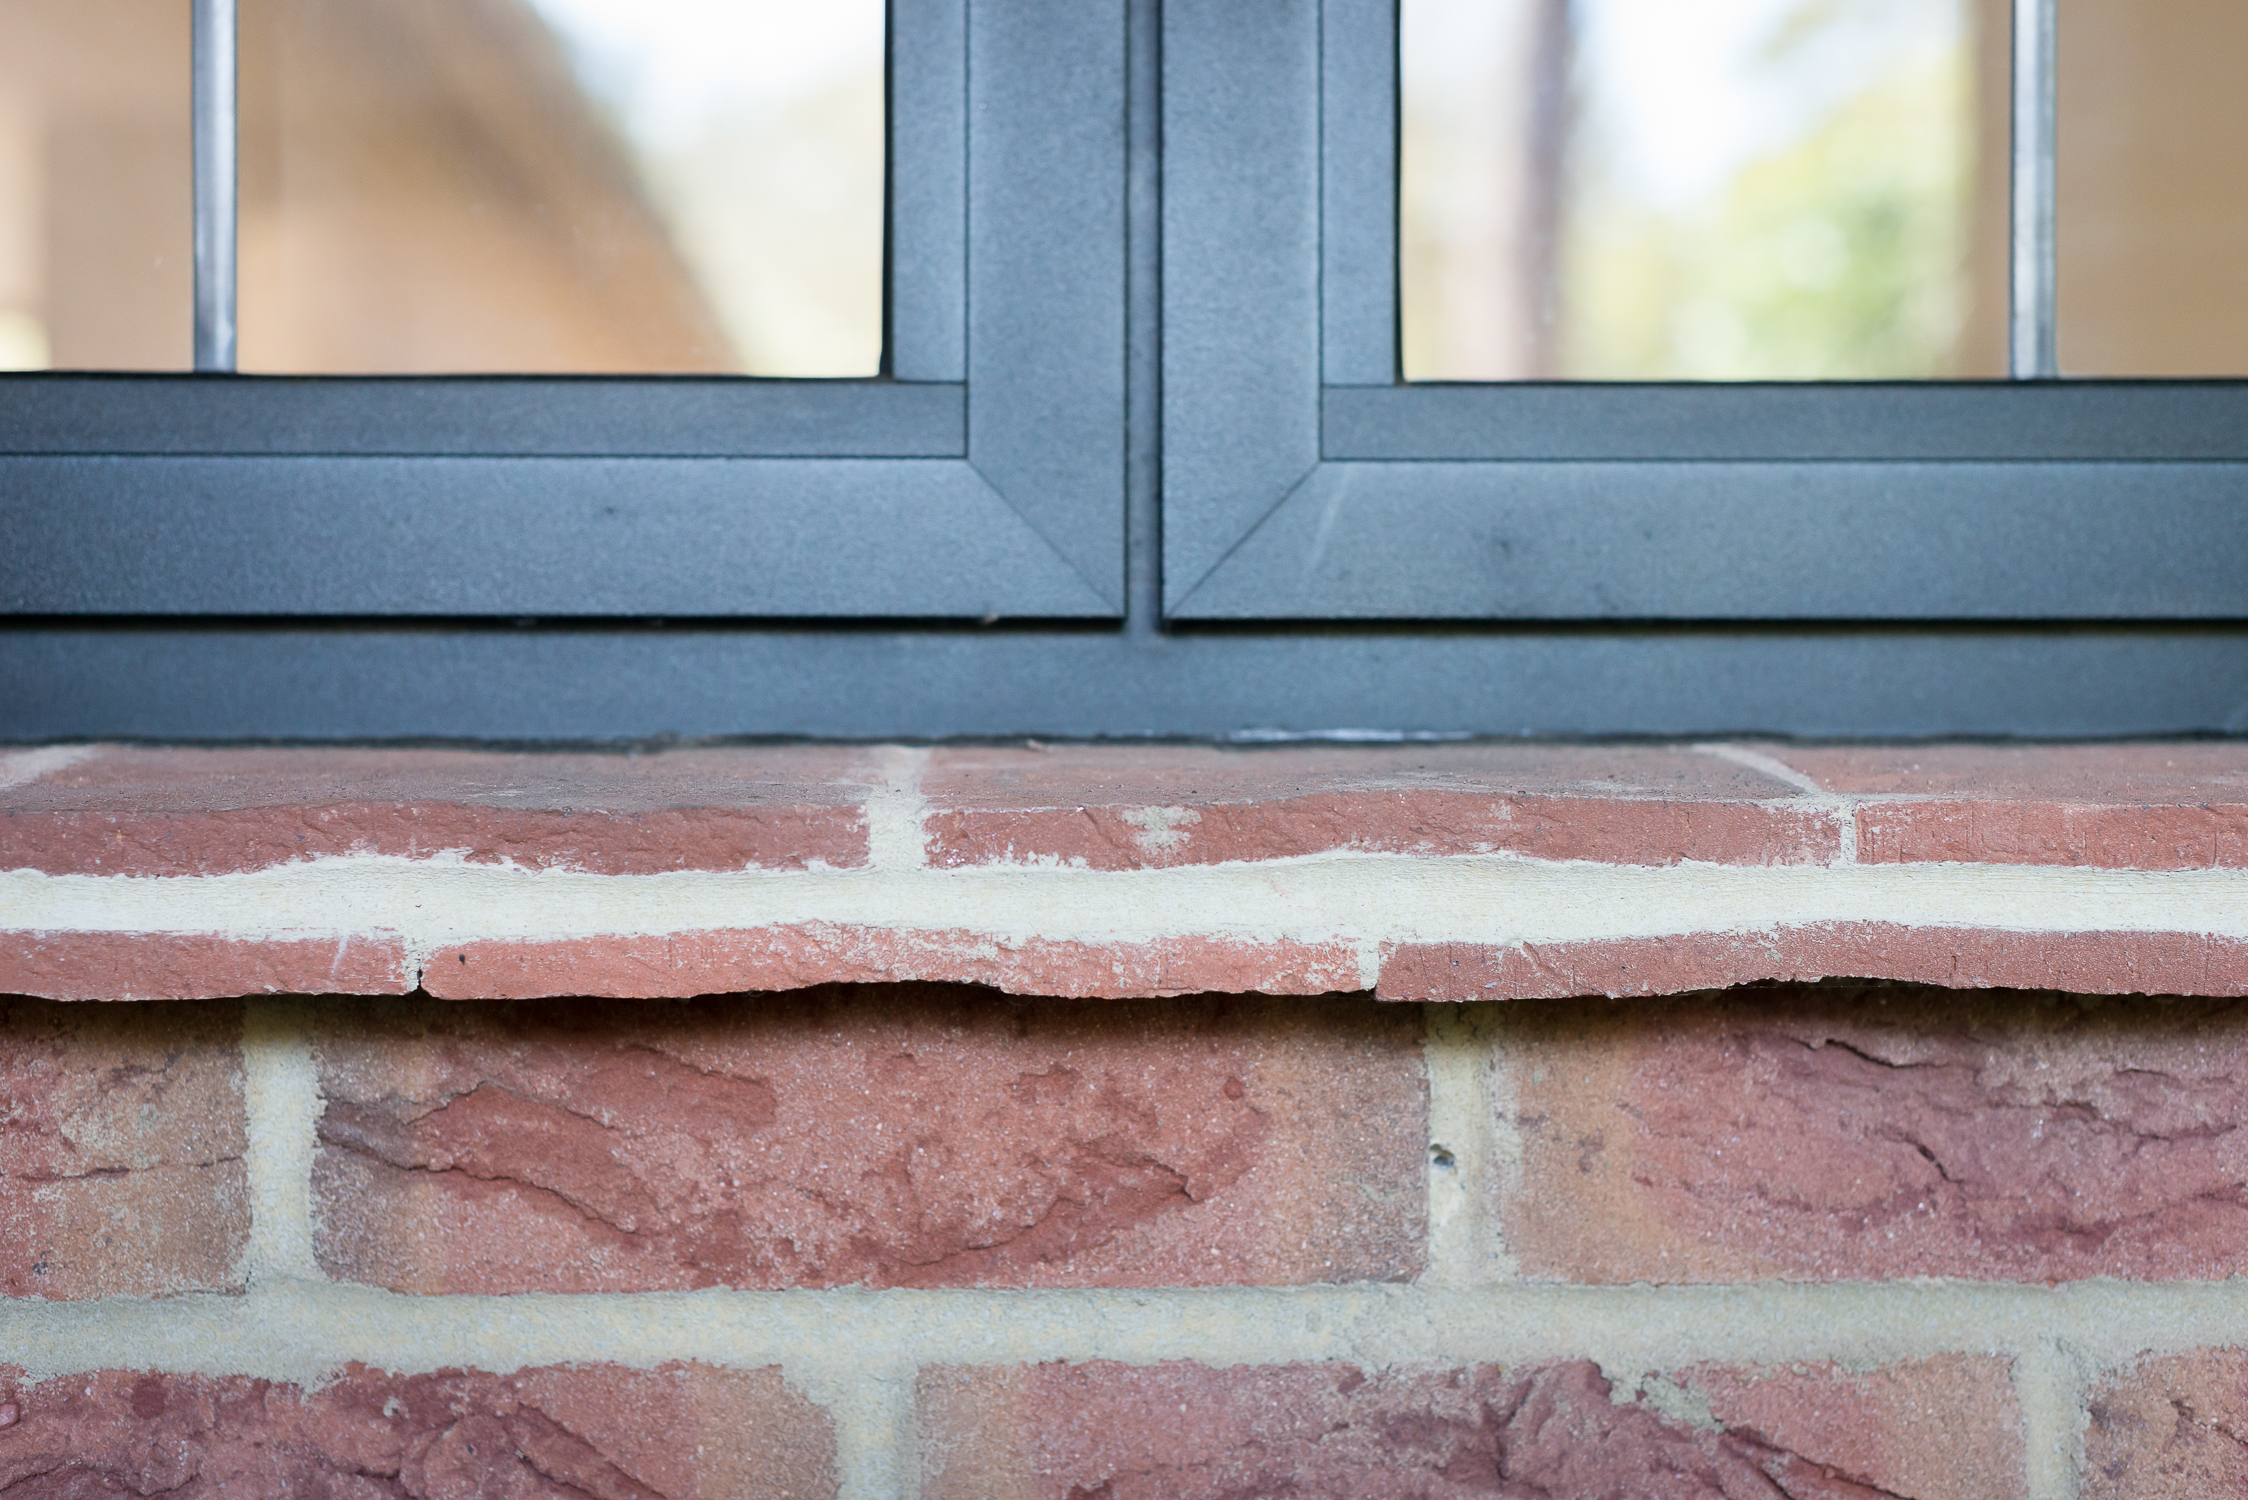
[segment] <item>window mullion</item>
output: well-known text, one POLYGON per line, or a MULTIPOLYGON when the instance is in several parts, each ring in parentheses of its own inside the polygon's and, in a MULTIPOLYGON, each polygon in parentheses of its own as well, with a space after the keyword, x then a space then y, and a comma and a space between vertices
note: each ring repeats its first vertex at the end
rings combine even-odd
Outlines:
POLYGON ((231 372, 236 368, 237 302, 236 246, 238 199, 237 156, 238 120, 237 65, 238 33, 236 0, 192 0, 192 88, 194 296, 194 366, 197 371, 231 372))
POLYGON ((2057 354, 2057 27, 2056 0, 2013 0, 2013 40, 2011 220, 2011 372, 2015 379, 2053 378, 2059 374, 2057 354))

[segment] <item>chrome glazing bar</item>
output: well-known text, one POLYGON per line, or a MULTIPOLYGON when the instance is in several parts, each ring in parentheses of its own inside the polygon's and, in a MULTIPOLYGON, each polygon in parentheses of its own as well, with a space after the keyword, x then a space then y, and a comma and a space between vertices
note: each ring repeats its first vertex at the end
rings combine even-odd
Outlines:
POLYGON ((194 368, 198 371, 232 372, 236 367, 237 319, 237 0, 192 0, 192 77, 194 304, 194 368))
POLYGON ((2057 356, 2057 0, 2013 0, 2010 367, 2014 379, 2054 378, 2060 373, 2057 356))

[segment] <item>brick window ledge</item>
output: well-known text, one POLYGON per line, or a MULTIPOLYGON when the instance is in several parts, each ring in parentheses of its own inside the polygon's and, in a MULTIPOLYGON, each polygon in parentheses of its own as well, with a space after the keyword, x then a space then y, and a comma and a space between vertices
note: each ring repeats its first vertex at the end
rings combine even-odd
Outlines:
POLYGON ((2095 993, 2248 993, 2248 744, 1805 746, 1742 742, 1686 745, 724 747, 630 755, 413 749, 48 747, 0 755, 0 991, 56 999, 179 999, 267 993, 664 997, 869 981, 952 980, 1047 996, 1137 997, 1219 990, 1295 994, 1369 990, 1397 1001, 1626 996, 1828 976, 2095 993))

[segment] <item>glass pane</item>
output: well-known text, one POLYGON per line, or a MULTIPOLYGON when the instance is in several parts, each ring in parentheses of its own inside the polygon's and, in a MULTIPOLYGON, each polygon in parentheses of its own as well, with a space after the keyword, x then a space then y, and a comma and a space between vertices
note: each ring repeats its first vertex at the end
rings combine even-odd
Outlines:
POLYGON ((1418 380, 1927 378, 2002 372, 2006 156, 1978 145, 2005 125, 2006 8, 1989 0, 1403 0, 1400 231, 1404 374, 1418 380))
POLYGON ((2248 93, 2240 81, 2248 53, 2248 4, 2232 0, 2060 0, 2059 350, 2064 373, 2080 375, 2237 375, 2248 373, 2248 93))
POLYGON ((874 375, 881 362, 885 94, 882 0, 242 0, 241 367, 248 371, 325 373, 550 372, 724 372, 792 376, 874 375))
POLYGON ((189 102, 189 9, 183 0, 7 0, 0 4, 0 369, 186 369, 192 364, 192 173, 189 102))

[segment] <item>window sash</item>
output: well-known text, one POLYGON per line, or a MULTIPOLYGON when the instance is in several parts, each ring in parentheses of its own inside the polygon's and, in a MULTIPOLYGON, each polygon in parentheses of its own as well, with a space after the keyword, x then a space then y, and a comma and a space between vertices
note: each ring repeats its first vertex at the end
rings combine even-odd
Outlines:
MULTIPOLYGON (((1114 619, 1123 608, 1123 0, 910 0, 891 13, 887 379, 854 382, 603 378, 385 379, 30 375, 0 377, 0 607, 18 615, 647 616, 1114 619)), ((224 365, 232 257, 215 230, 229 226, 225 0, 197 0, 198 362, 224 365)))
MULTIPOLYGON (((1396 0, 1279 0, 1250 8, 1214 0, 1175 0, 1165 8, 1165 611, 1170 620, 2237 620, 2248 616, 2248 382, 2070 382, 1669 386, 1574 384, 1401 385, 1396 365, 1396 0)), ((2050 321, 2050 281, 2030 286, 2030 321, 2050 321)))

